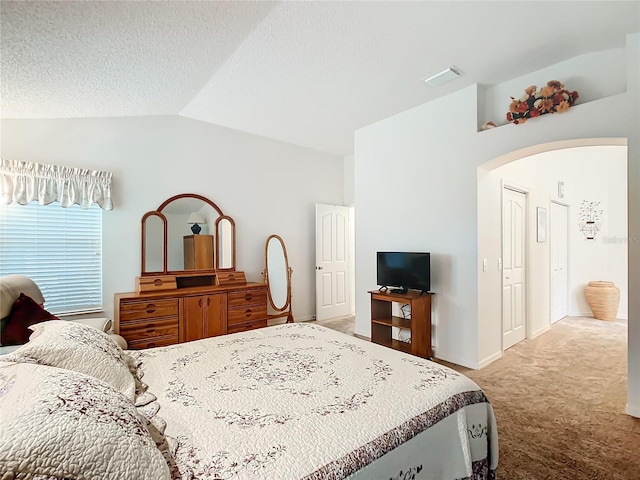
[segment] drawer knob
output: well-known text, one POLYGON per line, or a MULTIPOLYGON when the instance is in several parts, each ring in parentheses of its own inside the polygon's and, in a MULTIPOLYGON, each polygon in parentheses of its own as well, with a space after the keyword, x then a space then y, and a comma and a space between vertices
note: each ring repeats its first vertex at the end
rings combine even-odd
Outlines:
POLYGON ((247 293, 244 298, 246 299, 244 300, 250 301, 252 299, 252 295, 251 293, 247 293))
POLYGON ((252 310, 251 309, 247 309, 245 312, 245 316, 248 317, 250 317, 252 312, 252 310))
POLYGON ((154 283, 154 286, 158 287, 162 285, 163 283, 164 282, 160 279, 155 279, 153 283, 154 283))
POLYGON ((155 304, 148 304, 146 308, 146 312, 149 313, 154 313, 156 311, 156 307, 155 304))

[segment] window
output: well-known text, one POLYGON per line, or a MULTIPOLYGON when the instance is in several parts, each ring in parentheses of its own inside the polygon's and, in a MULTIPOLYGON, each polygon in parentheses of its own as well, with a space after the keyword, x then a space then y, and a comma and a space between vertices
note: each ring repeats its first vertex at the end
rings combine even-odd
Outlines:
POLYGON ((0 205, 0 275, 23 274, 33 279, 39 286, 46 300, 45 308, 55 315, 102 311, 102 210, 96 203, 90 209, 83 209, 76 205, 63 209, 58 202, 43 206, 36 202, 25 205, 0 205))

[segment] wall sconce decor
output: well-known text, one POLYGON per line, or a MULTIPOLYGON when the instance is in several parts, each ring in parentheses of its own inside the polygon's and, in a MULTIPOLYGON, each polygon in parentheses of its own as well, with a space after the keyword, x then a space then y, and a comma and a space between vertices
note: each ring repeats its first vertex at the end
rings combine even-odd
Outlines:
POLYGON ((192 224, 191 229, 194 235, 200 234, 201 229, 200 224, 206 224, 206 222, 203 214, 198 212, 194 212, 190 214, 187 223, 192 224))
POLYGON ((601 202, 598 202, 583 200, 580 209, 580 220, 579 227, 587 240, 591 240, 595 239, 597 233, 600 229, 600 220, 604 210, 598 208, 601 202))

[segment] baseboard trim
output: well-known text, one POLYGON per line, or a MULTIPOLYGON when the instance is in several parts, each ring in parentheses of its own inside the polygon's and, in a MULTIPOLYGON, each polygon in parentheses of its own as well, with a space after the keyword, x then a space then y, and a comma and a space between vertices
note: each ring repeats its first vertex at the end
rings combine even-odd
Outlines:
POLYGON ((566 316, 573 317, 592 317, 593 319, 593 314, 591 311, 588 311, 584 312, 571 312, 566 316))
POLYGON ((539 336, 549 330, 550 330, 551 326, 549 325, 548 325, 537 331, 532 333, 530 337, 527 338, 532 339, 533 339, 539 336))
POLYGON ((479 368, 477 363, 472 363, 462 359, 457 358, 453 356, 450 356, 445 353, 436 351, 438 349, 432 348, 433 352, 433 356, 437 359, 441 360, 471 369, 476 370, 479 368))
POLYGON ((366 334, 361 332, 354 328, 354 334, 362 338, 366 338, 370 340, 370 332, 366 334))
MULTIPOLYGON (((593 313, 589 311, 590 312, 576 313, 571 313, 567 316, 569 317, 585 317, 594 318, 593 313)), ((628 322, 628 315, 619 315, 618 317, 617 315, 617 320, 627 320, 628 322)))
POLYGON ((629 415, 638 418, 640 418, 640 406, 635 406, 628 404, 626 406, 625 412, 629 415))
POLYGON ((478 364, 478 369, 481 369, 499 359, 503 357, 503 352, 497 352, 481 360, 478 364))

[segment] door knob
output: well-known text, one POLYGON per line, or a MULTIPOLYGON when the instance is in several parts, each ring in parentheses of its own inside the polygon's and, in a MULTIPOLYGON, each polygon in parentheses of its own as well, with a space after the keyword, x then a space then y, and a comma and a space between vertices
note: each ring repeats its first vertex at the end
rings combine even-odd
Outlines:
POLYGON ((318 270, 322 270, 324 268, 321 266, 316 266, 317 271, 318 270))

